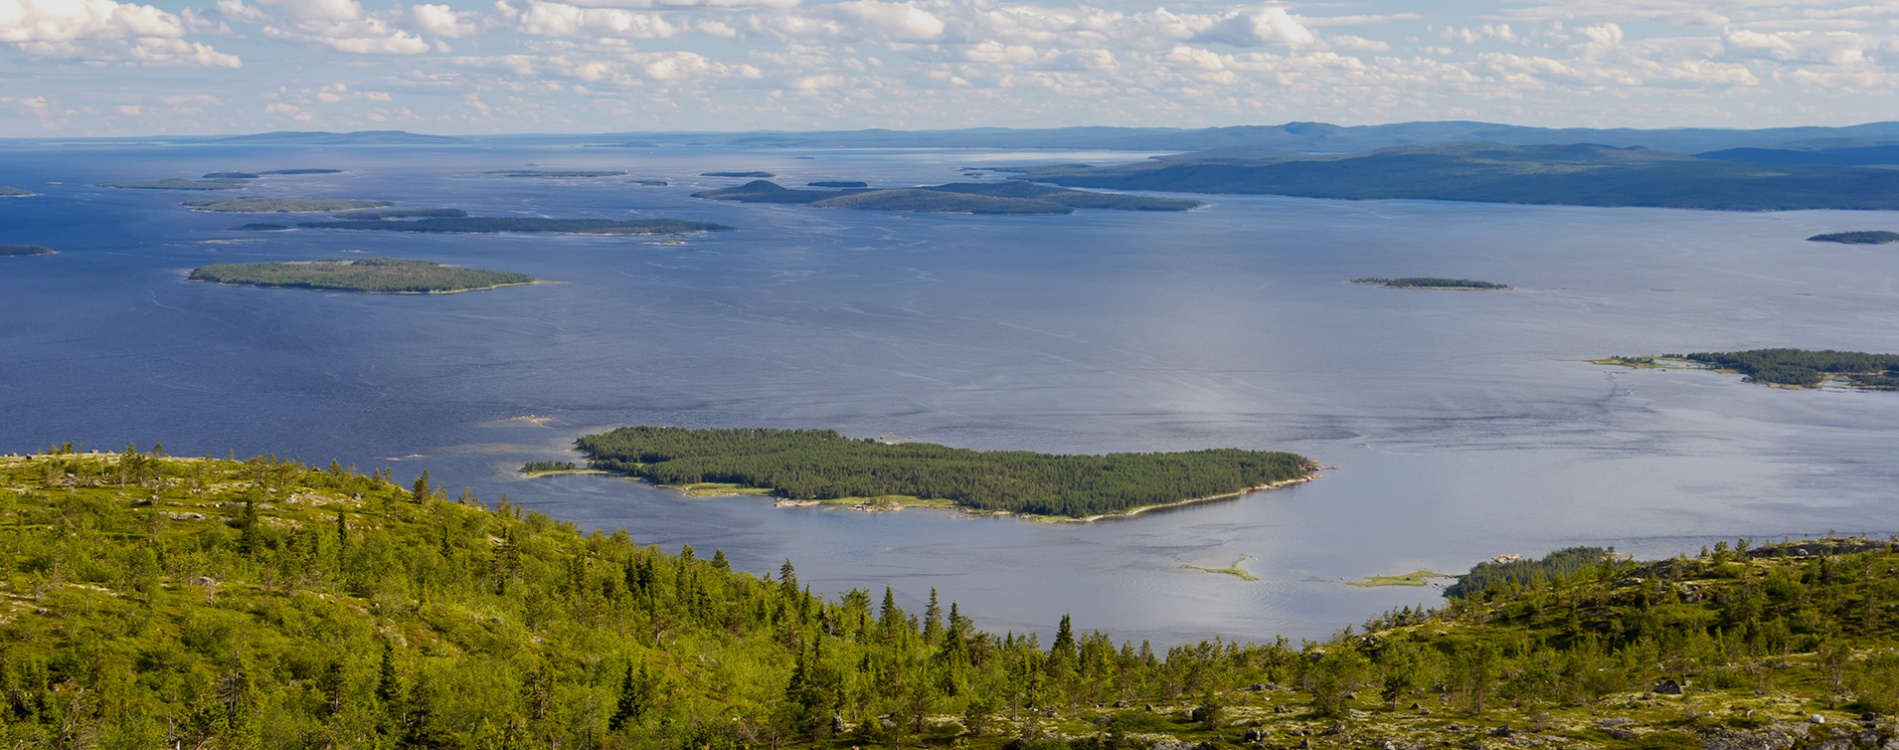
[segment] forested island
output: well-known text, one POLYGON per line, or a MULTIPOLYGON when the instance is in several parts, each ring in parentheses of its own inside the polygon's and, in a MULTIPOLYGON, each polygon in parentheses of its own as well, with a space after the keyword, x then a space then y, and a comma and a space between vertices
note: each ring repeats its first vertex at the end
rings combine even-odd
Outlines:
POLYGON ((229 231, 287 231, 293 229, 291 226, 282 224, 272 223, 250 223, 233 227, 229 231))
POLYGON ((463 218, 469 216, 465 210, 452 208, 374 208, 342 211, 332 214, 331 218, 345 220, 368 220, 422 218, 463 218))
POLYGON ((714 223, 671 219, 651 219, 624 221, 601 219, 557 219, 522 217, 433 217, 402 221, 374 220, 341 220, 299 223, 297 227, 311 229, 431 233, 549 233, 611 235, 647 235, 696 233, 716 231, 733 231, 733 227, 714 223))
POLYGON ((1899 233, 1888 231, 1854 231, 1848 232, 1822 234, 1809 237, 1808 241, 1848 244, 1883 244, 1899 242, 1899 233))
POLYGON ((1114 453, 1101 456, 1044 454, 1020 451, 978 451, 917 442, 890 443, 846 437, 830 430, 710 429, 640 426, 584 436, 575 441, 592 468, 688 489, 709 484, 766 491, 779 499, 879 505, 940 501, 972 512, 998 512, 1074 519, 1137 513, 1149 507, 1218 498, 1310 479, 1317 467, 1311 460, 1291 453, 1222 449, 1167 453, 1114 453))
POLYGON ((27 244, 0 244, 0 257, 16 257, 57 254, 55 250, 44 246, 27 244))
POLYGON ((1587 747, 1608 750, 1860 750, 1879 747, 1899 710, 1899 610, 1899 558, 1890 542, 1855 538, 1723 544, 1701 555, 1640 564, 1584 554, 1520 580, 1495 580, 1433 609, 1398 608, 1321 642, 1242 644, 1215 640, 1163 649, 1121 641, 1063 617, 1049 638, 985 632, 956 604, 930 595, 919 612, 900 607, 892 590, 813 595, 790 560, 764 576, 732 569, 723 552, 662 552, 622 532, 590 532, 509 503, 448 494, 425 473, 399 486, 391 474, 262 458, 241 461, 167 457, 161 449, 83 454, 66 445, 40 455, 0 459, 0 743, 24 750, 118 747, 272 748, 284 750, 355 747, 790 748, 909 747, 1029 750, 1222 747, 1349 748, 1587 747))
POLYGON ((1874 390, 1899 389, 1899 354, 1883 354, 1830 350, 1807 350, 1788 348, 1772 348, 1732 352, 1711 352, 1654 356, 1620 356, 1597 360, 1596 363, 1641 368, 1682 367, 1706 369, 1744 374, 1747 381, 1786 388, 1814 388, 1831 383, 1859 389, 1874 390))
POLYGON ((221 213, 323 213, 394 206, 392 202, 386 201, 275 197, 247 197, 243 198, 212 200, 191 200, 182 203, 197 211, 221 213))
POLYGON ((1506 285, 1491 282, 1468 279, 1429 277, 1373 278, 1353 279, 1350 283, 1364 285, 1373 285, 1388 288, 1413 289, 1465 290, 1506 290, 1512 288, 1506 285))
POLYGON ((808 182, 806 186, 824 188, 869 188, 868 183, 861 181, 815 181, 813 182, 808 182))
POLYGON ((536 279, 526 274, 454 267, 426 261, 383 258, 360 258, 264 263, 220 264, 197 268, 189 276, 190 280, 232 285, 293 288, 391 294, 438 294, 480 290, 535 283, 536 279))
POLYGON ((250 183, 242 179, 207 179, 195 180, 183 178, 171 178, 159 180, 137 180, 100 183, 98 187, 129 189, 178 190, 190 191, 235 190, 248 188, 250 183))
POLYGON ((1452 143, 1443 145, 1401 146, 1348 154, 1319 154, 1251 147, 1235 147, 1159 157, 1145 162, 1110 166, 1060 165, 1024 170, 1023 178, 1073 187, 1201 193, 1265 194, 1336 199, 1419 199, 1592 206, 1635 206, 1748 211, 1828 209, 1899 210, 1899 169, 1812 164, 1780 165, 1767 170, 1756 164, 1634 147, 1622 148, 1585 143, 1561 145, 1508 145, 1497 143, 1452 143))
POLYGON ((27 197, 37 195, 27 190, 6 186, 0 186, 0 197, 27 197))
POLYGON ((520 170, 499 170, 483 172, 488 175, 523 178, 597 178, 602 177, 625 176, 628 172, 621 170, 536 170, 522 169, 520 170))
POLYGON ((917 188, 878 189, 802 190, 787 188, 766 180, 758 180, 739 186, 703 191, 692 195, 699 198, 754 203, 804 204, 816 207, 963 214, 1068 214, 1082 208, 1142 211, 1185 211, 1205 205, 1197 201, 1070 190, 1022 182, 986 183, 954 183, 917 188))

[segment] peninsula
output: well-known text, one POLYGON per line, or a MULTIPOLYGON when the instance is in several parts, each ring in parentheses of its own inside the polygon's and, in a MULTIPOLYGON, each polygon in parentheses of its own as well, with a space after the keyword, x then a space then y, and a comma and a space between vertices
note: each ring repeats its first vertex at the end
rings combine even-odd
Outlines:
POLYGON ((1349 154, 1317 154, 1248 147, 1221 148, 1114 166, 1060 165, 1023 170, 1023 179, 1074 187, 1201 193, 1261 194, 1338 199, 1418 199, 1554 205, 1658 207, 1745 211, 1826 209, 1899 210, 1899 170, 1868 166, 1800 165, 1762 165, 1633 147, 1623 148, 1591 144, 1509 145, 1498 143, 1453 143, 1429 146, 1402 146, 1349 154))
POLYGON ((917 188, 876 189, 806 190, 787 188, 766 180, 756 180, 743 185, 694 193, 694 197, 752 203, 804 204, 816 207, 960 214, 1068 214, 1083 208, 1137 211, 1186 211, 1206 205, 1198 201, 1082 191, 1018 182, 986 183, 953 183, 917 188))
POLYGON ((0 257, 16 257, 57 254, 55 250, 44 246, 25 244, 7 244, 0 246, 0 257))
POLYGON ((194 270, 189 276, 190 280, 232 285, 391 294, 441 294, 537 283, 533 277, 518 273, 454 267, 426 261, 383 258, 360 258, 305 261, 208 265, 194 270))
POLYGON ((1885 231, 1855 231, 1815 235, 1808 238, 1809 241, 1848 244, 1883 244, 1899 242, 1899 232, 1885 231))
POLYGON ((395 205, 387 201, 349 200, 314 198, 248 197, 232 199, 184 201, 183 205, 191 207, 196 211, 222 213, 321 213, 385 207, 395 205))
POLYGON ((1746 375, 1746 381, 1784 388, 1814 388, 1830 384, 1865 390, 1899 390, 1899 354, 1874 354, 1850 351, 1774 348, 1731 352, 1712 352, 1650 356, 1618 356, 1595 360, 1596 364, 1625 366, 1641 369, 1664 368, 1703 369, 1746 375))
POLYGON ((1309 480, 1318 467, 1310 460, 1292 453, 1226 449, 1163 453, 1113 453, 1105 455, 1056 455, 1017 451, 977 451, 919 442, 890 443, 850 438, 830 430, 704 429, 640 426, 584 436, 575 441, 591 468, 683 488, 714 484, 766 493, 784 500, 892 507, 912 504, 949 505, 968 511, 1091 520, 1112 515, 1132 515, 1154 507, 1238 496, 1245 492, 1309 480))
POLYGON ((410 221, 364 220, 344 220, 298 223, 299 228, 424 233, 546 233, 608 235, 642 235, 681 234, 717 231, 732 231, 733 227, 713 223, 670 219, 652 219, 625 221, 601 219, 557 219, 522 217, 464 217, 423 218, 410 221))
POLYGON ((1432 277, 1403 277, 1399 278, 1361 278, 1351 280, 1352 284, 1380 286, 1386 288, 1409 289, 1463 290, 1506 290, 1512 288, 1506 285, 1490 282, 1467 279, 1432 277))

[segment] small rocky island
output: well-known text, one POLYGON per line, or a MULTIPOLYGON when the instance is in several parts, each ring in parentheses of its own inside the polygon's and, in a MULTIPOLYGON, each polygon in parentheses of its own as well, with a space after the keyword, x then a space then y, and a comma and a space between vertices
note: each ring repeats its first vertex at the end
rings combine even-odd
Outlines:
MULTIPOLYGON (((1156 508, 1238 497, 1244 493, 1307 481, 1316 476, 1317 465, 1305 457, 1285 452, 1221 449, 1160 453, 1114 453, 1103 455, 1060 455, 1013 451, 978 451, 920 442, 891 443, 847 437, 831 430, 711 429, 641 426, 582 436, 575 443, 588 460, 585 468, 643 479, 696 494, 769 494, 788 504, 839 504, 874 510, 916 506, 957 508, 974 513, 1012 514, 1062 520, 1085 520, 1134 515, 1156 508)), ((567 462, 541 461, 522 466, 522 473, 571 472, 581 467, 567 462)))
POLYGON ((196 200, 186 201, 181 204, 202 212, 225 213, 322 213, 379 208, 395 205, 388 201, 277 197, 248 197, 242 198, 215 200, 196 200))
POLYGON ((360 258, 264 263, 220 264, 201 267, 190 273, 189 280, 232 285, 388 294, 442 294, 537 283, 533 277, 519 273, 455 267, 427 261, 384 258, 360 258))
POLYGON ((1512 288, 1507 285, 1484 281, 1454 278, 1428 277, 1368 278, 1351 279, 1352 284, 1380 286, 1384 288, 1403 289, 1460 290, 1507 290, 1512 288))
POLYGON ((25 244, 6 244, 0 246, 0 257, 19 257, 56 254, 55 250, 44 246, 25 244))
POLYGON ((26 197, 36 195, 36 194, 26 190, 7 186, 0 186, 0 197, 26 197))
POLYGON ((1073 190, 1017 181, 996 183, 954 183, 915 188, 876 189, 806 190, 787 188, 766 180, 756 180, 743 185, 694 193, 696 198, 754 203, 802 204, 815 207, 936 213, 1005 215, 1070 214, 1079 209, 1102 209, 1136 211, 1186 211, 1206 205, 1198 201, 1073 190))
POLYGON ((1621 366, 1639 369, 1698 369, 1744 374, 1746 381, 1783 388, 1798 389, 1815 388, 1831 385, 1863 390, 1899 390, 1899 354, 1884 354, 1831 350, 1807 350, 1788 348, 1774 348, 1731 352, 1712 352, 1647 356, 1617 356, 1594 360, 1595 364, 1621 366))
POLYGON ((226 178, 193 180, 184 178, 171 178, 159 180, 135 180, 100 183, 99 187, 126 189, 172 190, 195 191, 238 190, 247 188, 250 184, 247 180, 226 178))
POLYGON ((594 178, 624 176, 629 173, 624 170, 541 170, 522 169, 518 170, 494 170, 483 173, 487 175, 521 178, 594 178))
POLYGON ((1899 242, 1899 233, 1888 231, 1852 231, 1817 235, 1807 238, 1808 241, 1847 244, 1883 244, 1899 242))

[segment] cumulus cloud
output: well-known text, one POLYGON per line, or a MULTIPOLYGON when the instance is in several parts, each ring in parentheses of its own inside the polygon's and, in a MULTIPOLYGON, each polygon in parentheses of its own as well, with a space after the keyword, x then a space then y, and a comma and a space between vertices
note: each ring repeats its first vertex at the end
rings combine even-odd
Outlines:
POLYGON ((187 25, 181 17, 152 6, 116 2, 112 0, 0 0, 0 42, 10 43, 32 58, 127 63, 155 66, 193 66, 235 68, 243 65, 238 57, 218 51, 202 43, 186 41, 187 25))
POLYGON ((474 21, 479 14, 472 12, 456 12, 448 5, 428 4, 415 5, 410 9, 413 26, 416 30, 436 36, 454 38, 470 36, 478 32, 478 27, 474 21))

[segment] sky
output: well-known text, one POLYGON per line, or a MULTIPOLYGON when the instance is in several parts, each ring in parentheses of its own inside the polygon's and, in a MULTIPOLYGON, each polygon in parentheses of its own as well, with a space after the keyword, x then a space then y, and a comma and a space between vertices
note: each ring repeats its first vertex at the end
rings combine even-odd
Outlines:
POLYGON ((1269 4, 1190 0, 1166 5, 1062 0, 497 0, 406 3, 389 0, 196 0, 142 3, 111 0, 0 0, 0 137, 221 134, 287 130, 404 130, 440 134, 1036 127, 1087 125, 1195 127, 1313 121, 1353 125, 1419 120, 1472 120, 1546 126, 1629 127, 1843 125, 1899 118, 1899 0, 1381 0, 1269 4))

